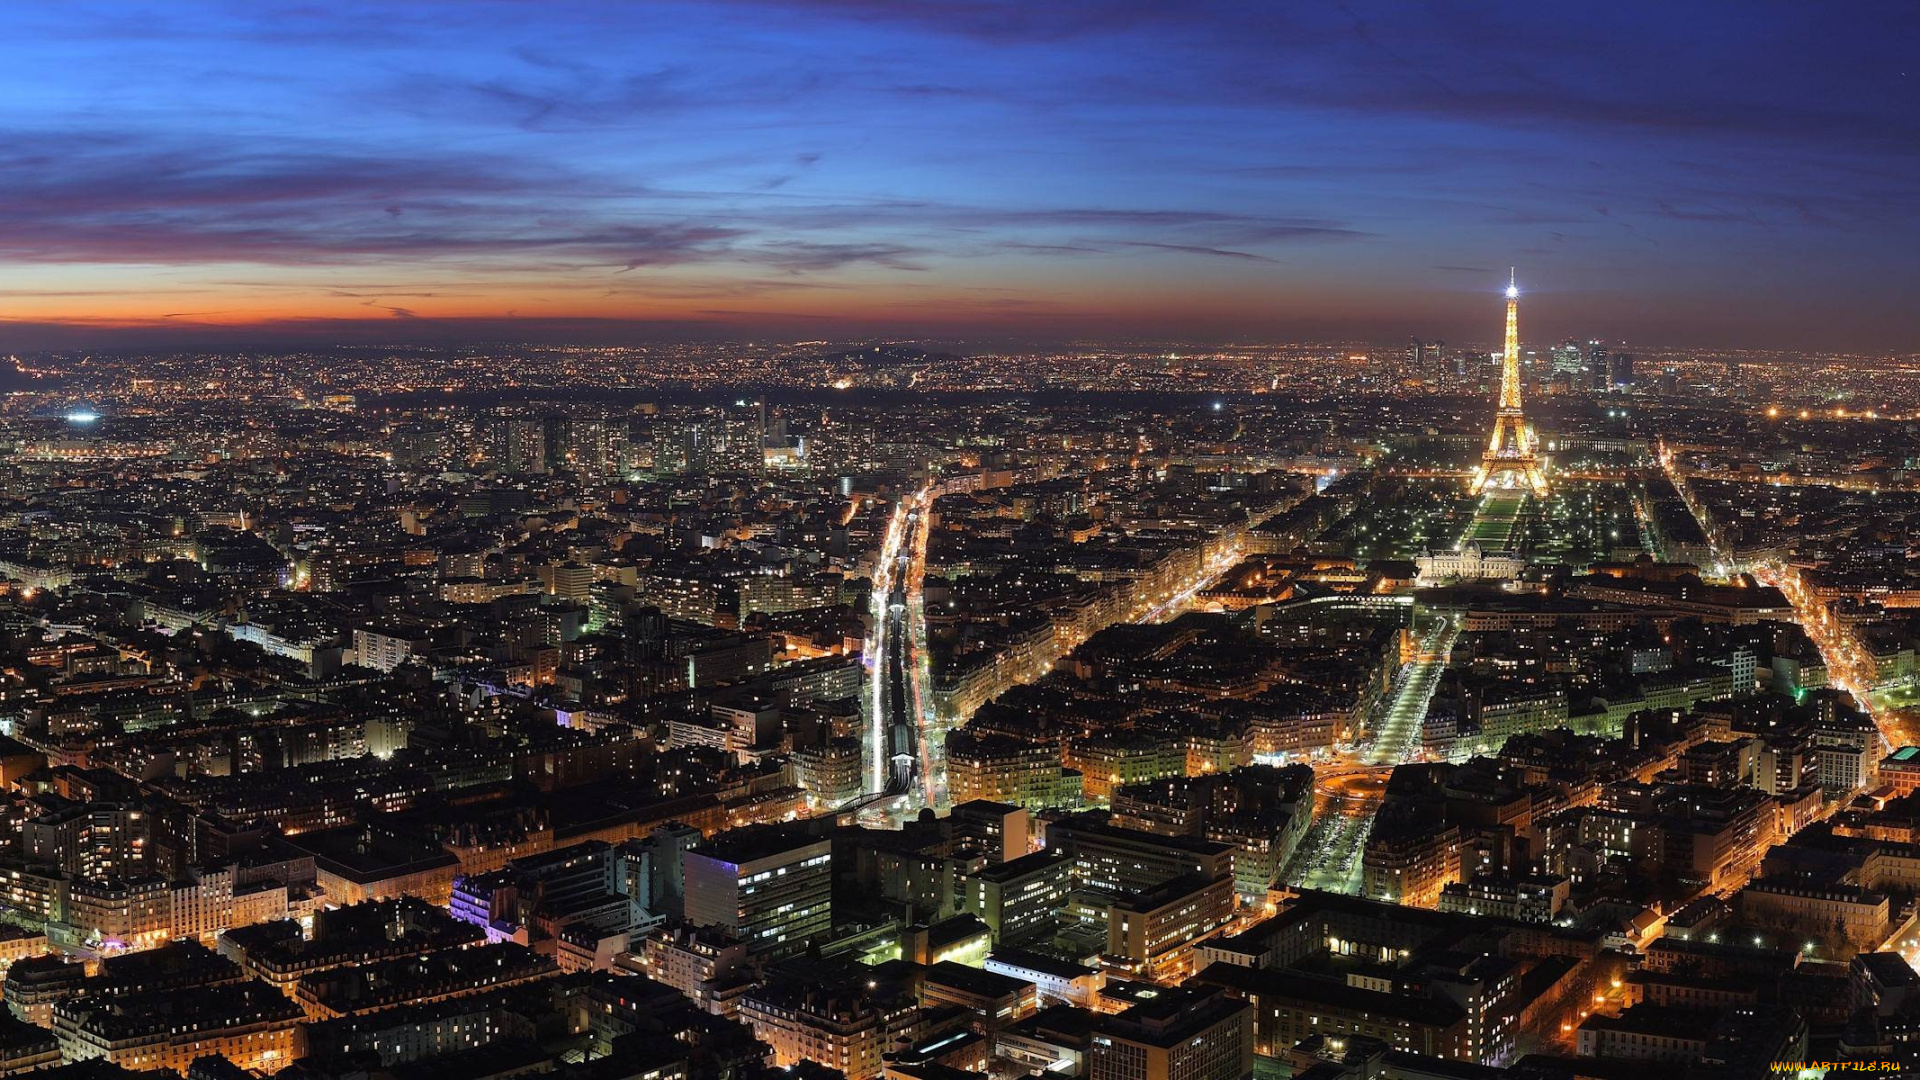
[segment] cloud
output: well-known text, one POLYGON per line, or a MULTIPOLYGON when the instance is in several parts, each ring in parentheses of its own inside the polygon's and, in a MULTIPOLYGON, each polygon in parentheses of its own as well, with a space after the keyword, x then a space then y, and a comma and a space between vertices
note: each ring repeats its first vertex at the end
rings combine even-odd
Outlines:
MULTIPOLYGON (((0 288, 0 297, 22 299, 119 297, 124 294, 124 290, 110 289, 10 289, 0 288)), ((214 290, 201 288, 152 289, 148 295, 181 295, 206 294, 214 290)))
POLYGON ((740 257, 732 246, 746 231, 697 220, 624 221, 601 204, 646 197, 643 185, 614 191, 589 177, 485 156, 431 160, 264 147, 244 155, 220 144, 188 139, 146 139, 129 133, 114 139, 14 135, 23 153, 0 162, 0 253, 15 261, 138 264, 246 263, 291 266, 404 259, 483 259, 540 252, 588 264, 633 268, 684 264, 740 257), (397 200, 410 209, 404 219, 387 212, 397 200))
POLYGON ((836 317, 825 313, 802 313, 745 309, 717 308, 695 309, 695 314, 712 319, 762 321, 772 320, 781 322, 802 321, 827 321, 836 317))
POLYGON ((1192 245, 1159 243, 1140 241, 1126 241, 1123 246, 1134 248, 1142 248, 1189 254, 1197 254, 1215 257, 1271 263, 1276 260, 1248 252, 1192 245))
POLYGON ((1557 298, 1619 289, 1635 298, 1564 315, 1571 331, 1630 335, 1713 306, 1689 287, 1710 280, 1748 314, 1805 290, 1829 304, 1828 328, 1883 327, 1888 294, 1912 281, 1910 239, 1920 219, 1920 126, 1906 72, 1920 7, 1873 4, 1845 20, 1813 5, 1755 0, 1737 21, 1703 7, 1627 0, 1570 15, 1555 5, 1460 8, 1360 0, 1336 6, 1231 3, 1226 0, 951 0, 664 0, 641 6, 546 0, 532 21, 521 4, 206 5, 188 21, 162 3, 93 6, 0 6, 0 29, 19 54, 0 79, 12 107, 0 128, 0 291, 11 314, 74 311, 96 292, 102 309, 160 315, 169 307, 336 311, 415 318, 420 335, 449 332, 436 314, 488 308, 767 313, 784 305, 853 313, 898 303, 901 316, 961 309, 978 280, 1040 282, 1079 303, 1150 276, 1223 323, 1280 292, 1363 291, 1384 307, 1418 302, 1438 273, 1479 274, 1523 251, 1556 253, 1557 298), (1200 266, 1233 289, 1182 294, 1178 272, 1200 266))
POLYGON ((905 26, 940 34, 961 36, 998 46, 1025 45, 1052 45, 1181 22, 1195 13, 1195 6, 1171 0, 1054 0, 1048 3, 997 3, 990 0, 956 0, 928 5, 907 0, 746 0, 737 6, 804 13, 807 18, 837 18, 880 25, 905 26))
MULTIPOLYGON (((210 140, 122 133, 115 136, 15 136, 20 155, 0 162, 1 255, 17 262, 176 265, 244 263, 288 267, 436 261, 513 273, 516 258, 551 259, 555 269, 600 267, 614 273, 698 265, 755 264, 790 274, 829 272, 864 263, 895 271, 924 272, 942 249, 964 255, 943 232, 1071 236, 996 244, 1000 250, 1042 257, 1141 249, 1267 262, 1238 244, 1350 238, 1365 234, 1330 219, 1145 207, 991 206, 895 199, 749 203, 724 193, 677 193, 663 200, 647 184, 615 185, 550 164, 532 165, 488 155, 436 158, 341 152, 311 145, 257 146, 244 153, 210 140), (886 239, 824 239, 848 231, 888 234, 886 239)), ((810 168, 822 155, 807 151, 796 158, 810 168)))
POLYGON ((1681 221, 1724 223, 1751 221, 1750 215, 1741 214, 1727 209, 1711 206, 1677 206, 1665 200, 1658 200, 1655 205, 1657 213, 1668 218, 1681 221))
POLYGON ((869 263, 893 270, 924 271, 925 267, 913 261, 915 257, 924 253, 908 247, 890 244, 865 244, 782 241, 762 245, 760 259, 774 266, 796 272, 832 270, 860 263, 869 263))
POLYGON ((1098 245, 1083 243, 1038 244, 1014 241, 1006 241, 995 246, 999 250, 1041 255, 1070 255, 1109 254, 1109 249, 1098 245))

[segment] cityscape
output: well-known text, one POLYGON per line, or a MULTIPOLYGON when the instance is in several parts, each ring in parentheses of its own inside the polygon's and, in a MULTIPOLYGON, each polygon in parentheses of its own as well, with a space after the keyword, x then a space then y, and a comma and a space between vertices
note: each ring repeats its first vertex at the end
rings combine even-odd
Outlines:
POLYGON ((21 6, 0 16, 22 55, 0 300, 0 1077, 184 1080, 1619 1080, 1920 1075, 1920 357, 1911 261, 1913 117, 1780 61, 1798 48, 1879 87, 1920 38, 1909 11, 1876 12, 1876 34, 1757 4, 1751 24, 1649 6, 1612 18, 1516 8, 1496 36, 1512 67, 1480 64, 1484 14, 1266 13, 1206 5, 452 4, 21 6), (1544 74, 1579 33, 1621 85, 1576 93, 1544 74), (1137 79, 1140 53, 1218 62, 1185 87, 1137 79), (1435 151, 1419 167, 1342 142, 1347 131, 1435 151), (1512 206, 1456 201, 1454 184, 1513 180, 1512 206), (1248 166, 1238 136, 1260 144, 1329 158, 1248 166), (1653 105, 1633 82, 1695 49, 1653 105), (1543 156, 1578 129, 1593 139, 1579 170, 1543 156), (124 99, 99 85, 103 68, 136 73, 124 99))

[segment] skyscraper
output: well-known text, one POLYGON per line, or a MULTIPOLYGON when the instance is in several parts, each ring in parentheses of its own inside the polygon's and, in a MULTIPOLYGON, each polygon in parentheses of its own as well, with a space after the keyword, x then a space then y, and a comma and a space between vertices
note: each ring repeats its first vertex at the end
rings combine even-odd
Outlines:
POLYGON ((624 473, 628 435, 626 418, 617 417, 575 417, 567 419, 565 432, 567 461, 573 471, 583 477, 596 480, 619 479, 624 473))
POLYGON ((545 474, 548 470, 547 423, 544 417, 509 416, 502 419, 495 428, 495 457, 500 471, 513 474, 545 474))
POLYGON ((708 437, 706 465, 709 470, 723 472, 760 473, 764 468, 765 407, 763 402, 753 403, 739 402, 704 422, 708 437))
POLYGON ((701 447, 702 440, 700 427, 696 422, 686 419, 662 419, 653 423, 653 472, 660 475, 677 475, 698 470, 702 456, 701 447))
POLYGON ((660 420, 654 423, 654 473, 668 475, 691 472, 758 473, 764 471, 765 459, 760 409, 742 402, 731 407, 694 416, 660 420))
POLYGON ((1587 363, 1586 372, 1590 387, 1596 390, 1604 391, 1609 388, 1608 377, 1609 348, 1602 340, 1590 340, 1587 344, 1587 363))
POLYGON ((1634 365, 1634 354, 1622 352, 1614 352, 1609 355, 1606 368, 1608 388, 1619 393, 1629 389, 1635 384, 1634 365))
POLYGON ((1570 339, 1551 349, 1552 361, 1552 369, 1555 375, 1577 377, 1586 367, 1585 351, 1579 343, 1570 339))

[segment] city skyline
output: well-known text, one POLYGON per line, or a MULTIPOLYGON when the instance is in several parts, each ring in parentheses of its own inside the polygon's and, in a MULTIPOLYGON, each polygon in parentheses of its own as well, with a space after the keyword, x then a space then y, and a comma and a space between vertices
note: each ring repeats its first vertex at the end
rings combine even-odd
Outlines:
POLYGON ((1527 267, 1531 345, 1577 336, 1688 346, 1906 352, 1914 338, 1908 237, 1917 203, 1902 179, 1916 156, 1907 59, 1912 9, 1869 5, 1843 20, 1797 5, 1753 5, 1737 23, 1706 12, 1621 6, 1601 16, 1549 6, 1265 12, 1151 3, 927 8, 881 3, 542 6, 536 22, 519 5, 109 5, 12 6, 0 19, 20 58, 3 77, 11 103, 0 316, 7 350, 301 343, 906 338, 972 342, 1482 339, 1478 310, 1510 262, 1527 267))
POLYGON ((0 621, 0 1080, 1595 1080, 1920 1075, 1920 353, 1910 61, 1920 6, 1227 3, 1210 0, 334 0, 28 0, 0 8, 0 621))

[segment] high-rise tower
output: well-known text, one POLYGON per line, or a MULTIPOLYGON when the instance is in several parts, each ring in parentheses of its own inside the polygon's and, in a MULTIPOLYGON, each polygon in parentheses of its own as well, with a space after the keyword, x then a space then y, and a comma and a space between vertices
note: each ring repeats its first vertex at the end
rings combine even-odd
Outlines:
POLYGON ((1507 303, 1504 354, 1501 384, 1495 425, 1481 464, 1473 477, 1471 491, 1476 494, 1487 488, 1528 488, 1537 496, 1547 492, 1547 482, 1538 457, 1535 433, 1523 415, 1517 320, 1518 288, 1511 268, 1510 281, 1506 291, 1507 303))

